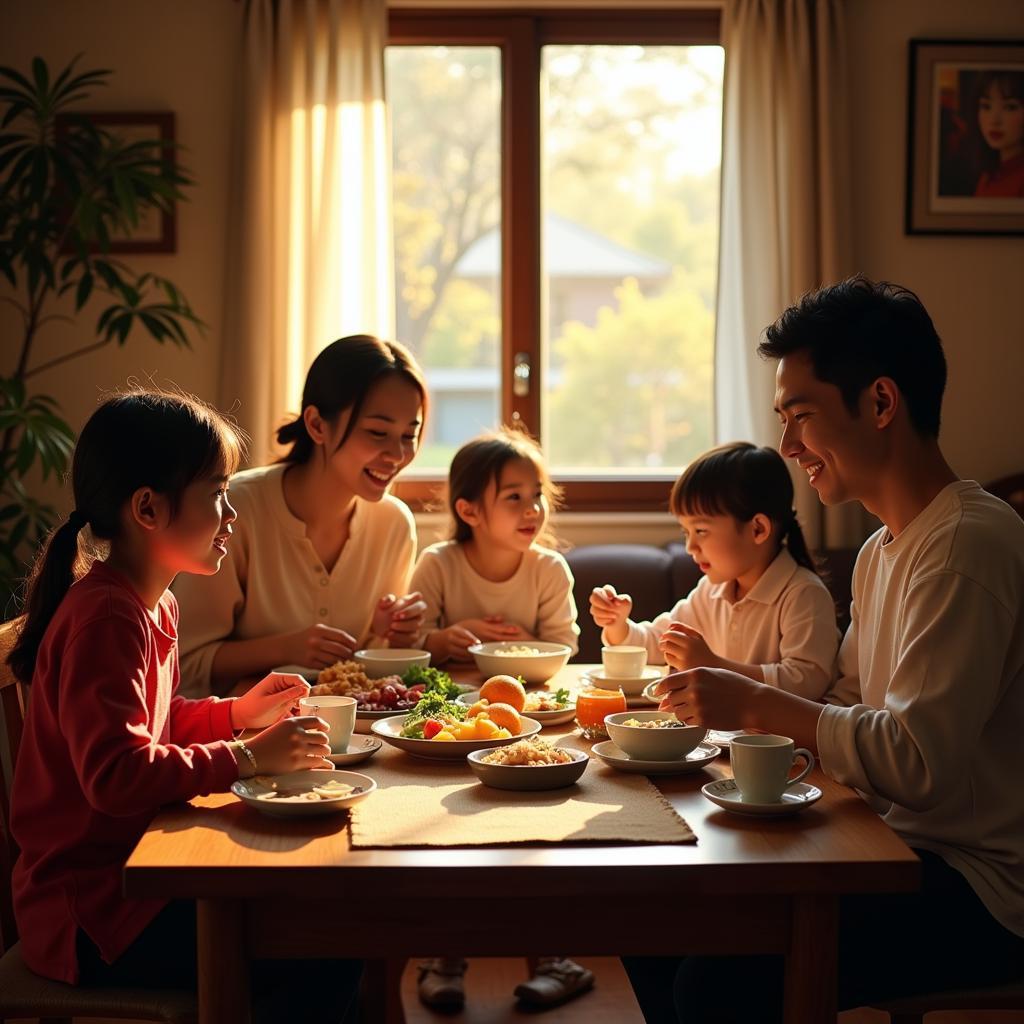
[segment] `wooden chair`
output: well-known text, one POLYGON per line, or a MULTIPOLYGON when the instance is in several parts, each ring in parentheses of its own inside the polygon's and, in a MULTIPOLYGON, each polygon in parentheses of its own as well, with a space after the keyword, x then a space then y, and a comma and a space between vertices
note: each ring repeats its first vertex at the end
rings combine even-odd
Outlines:
MULTIPOLYGON (((193 1024, 198 1019, 195 993, 175 990, 112 989, 82 989, 38 976, 28 969, 21 958, 13 912, 11 871, 18 853, 9 828, 8 781, 5 777, 3 751, 0 751, 0 951, 0 1024, 9 1019, 36 1018, 43 1024, 71 1024, 71 1018, 100 1018, 163 1022, 170 1024, 193 1024)), ((5 662, 15 638, 14 622, 0 624, 0 701, 5 729, 0 736, 0 744, 6 744, 7 764, 14 768, 20 743, 24 718, 26 696, 5 662)))
POLYGON ((894 1000, 874 1007, 889 1014, 891 1024, 923 1024, 925 1014, 942 1011, 1003 1011, 1024 1010, 1024 979, 1010 984, 984 989, 932 993, 921 996, 894 1000))

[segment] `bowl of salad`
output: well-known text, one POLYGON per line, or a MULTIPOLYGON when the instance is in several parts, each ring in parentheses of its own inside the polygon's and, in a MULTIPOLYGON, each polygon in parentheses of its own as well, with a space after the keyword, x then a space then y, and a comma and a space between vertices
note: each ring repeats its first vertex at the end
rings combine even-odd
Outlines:
POLYGON ((359 663, 350 660, 338 662, 320 672, 311 690, 311 696, 329 695, 350 696, 357 700, 355 733, 369 733, 373 722, 390 717, 408 714, 427 693, 440 693, 447 699, 455 699, 468 688, 455 683, 447 672, 414 664, 401 674, 375 678, 369 677, 359 663))
POLYGON ((437 690, 425 694, 410 714, 400 717, 389 717, 373 722, 370 730, 385 742, 414 756, 434 760, 465 761, 466 755, 472 751, 508 745, 540 732, 540 723, 524 717, 519 720, 517 732, 490 719, 485 713, 468 717, 469 707, 459 699, 449 699, 437 690))

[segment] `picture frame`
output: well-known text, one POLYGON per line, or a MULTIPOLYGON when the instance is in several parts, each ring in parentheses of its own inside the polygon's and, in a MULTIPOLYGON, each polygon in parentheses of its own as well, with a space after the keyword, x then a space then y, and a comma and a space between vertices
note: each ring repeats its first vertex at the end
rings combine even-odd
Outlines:
MULTIPOLYGON (((77 112, 57 119, 57 131, 61 132, 64 122, 84 117, 94 124, 131 142, 153 139, 159 140, 168 161, 172 163, 176 160, 175 114, 168 111, 122 111, 77 112)), ((110 253, 175 253, 177 248, 177 225, 176 204, 172 201, 168 210, 152 208, 140 211, 139 222, 130 233, 111 236, 110 253)))
POLYGON ((909 41, 909 69, 905 233, 909 235, 1024 235, 1024 142, 1018 110, 1024 107, 1024 40, 951 40, 914 38, 909 41))

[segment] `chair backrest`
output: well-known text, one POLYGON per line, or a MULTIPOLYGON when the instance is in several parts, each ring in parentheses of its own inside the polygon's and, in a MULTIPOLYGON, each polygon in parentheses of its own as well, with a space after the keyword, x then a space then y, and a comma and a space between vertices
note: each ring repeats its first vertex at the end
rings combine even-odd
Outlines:
POLYGON ((0 952, 5 951, 18 939, 14 918, 11 884, 11 872, 19 851, 10 832, 9 796, 10 782, 5 766, 9 766, 11 777, 20 744, 24 721, 25 697, 22 686, 14 676, 6 661, 17 635, 16 622, 0 623, 0 707, 4 728, 0 736, 0 775, 0 952))

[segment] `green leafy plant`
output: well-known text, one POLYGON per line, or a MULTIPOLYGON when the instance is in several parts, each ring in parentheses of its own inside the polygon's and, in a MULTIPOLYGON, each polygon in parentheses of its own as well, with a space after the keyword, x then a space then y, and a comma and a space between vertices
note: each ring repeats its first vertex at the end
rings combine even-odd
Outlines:
POLYGON ((158 139, 128 142, 70 109, 108 81, 109 70, 76 71, 77 58, 53 78, 45 61, 36 56, 28 75, 0 66, 0 299, 17 310, 12 344, 5 338, 3 352, 13 354, 13 365, 0 367, 0 522, 0 612, 5 618, 16 609, 18 583, 34 550, 56 521, 56 509, 32 497, 29 481, 64 475, 75 439, 54 397, 33 392, 32 381, 38 374, 111 345, 124 346, 136 327, 159 343, 191 347, 186 328, 203 326, 179 288, 155 273, 137 273, 111 255, 112 237, 129 234, 145 211, 169 209, 192 181, 158 139), (70 350, 43 361, 33 361, 33 347, 46 324, 61 320, 74 324, 90 300, 103 300, 93 324, 75 331, 70 350))

